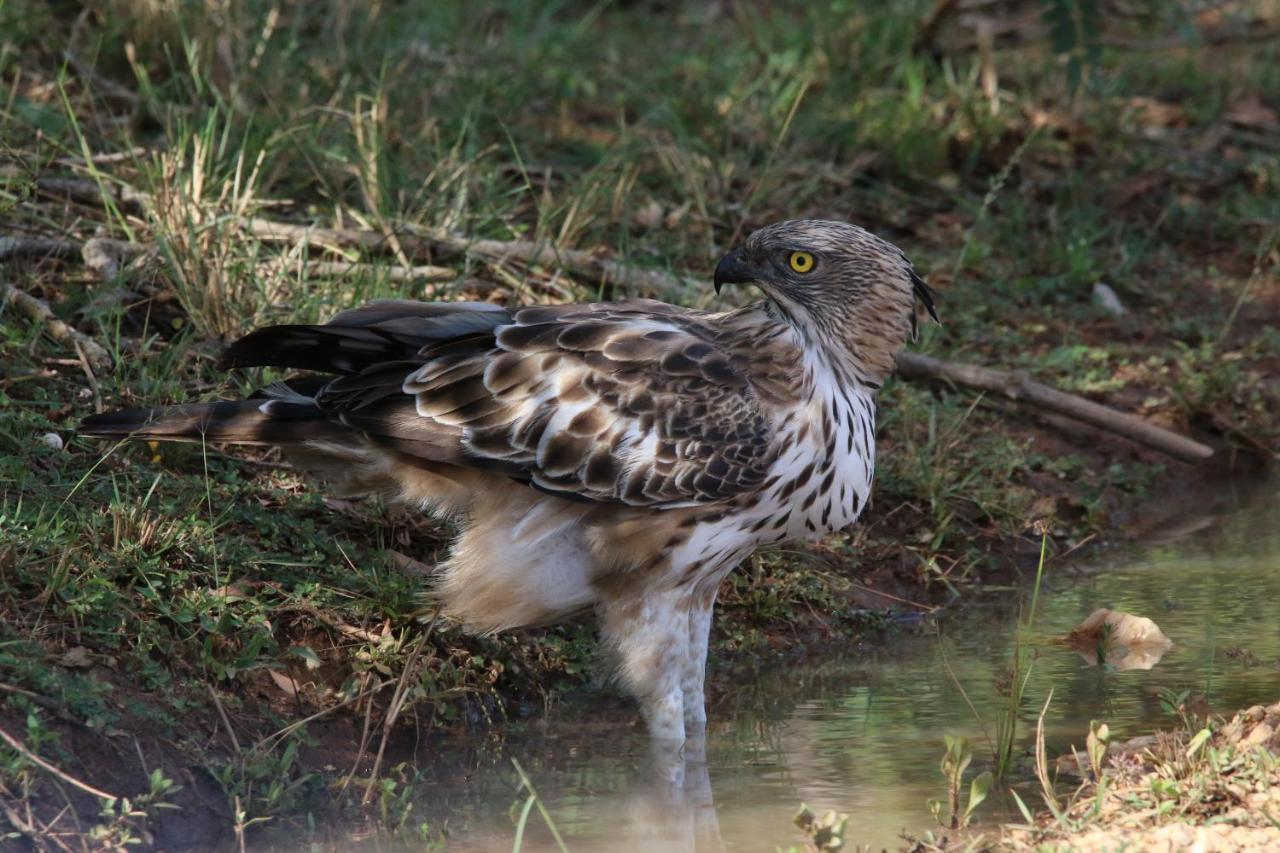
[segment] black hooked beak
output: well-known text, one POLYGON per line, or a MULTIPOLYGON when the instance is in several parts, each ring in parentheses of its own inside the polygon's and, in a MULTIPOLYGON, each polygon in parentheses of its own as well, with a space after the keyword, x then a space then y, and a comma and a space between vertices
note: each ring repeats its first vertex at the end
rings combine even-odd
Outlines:
POLYGON ((719 295, 724 284, 741 284, 756 281, 758 277, 751 268, 743 249, 735 249, 723 257, 716 266, 713 279, 715 293, 719 295))

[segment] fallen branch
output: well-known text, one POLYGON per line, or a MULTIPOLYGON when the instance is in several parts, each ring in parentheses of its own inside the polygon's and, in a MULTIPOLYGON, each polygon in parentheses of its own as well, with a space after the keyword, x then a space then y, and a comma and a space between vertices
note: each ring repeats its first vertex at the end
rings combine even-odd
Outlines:
POLYGON ((55 238, 9 234, 11 235, 0 235, 0 261, 15 257, 55 257, 63 259, 74 258, 80 254, 80 244, 74 241, 55 238))
POLYGON ((39 178, 36 183, 38 189, 49 195, 69 198, 74 201, 85 204, 102 206, 104 192, 110 197, 110 201, 117 206, 134 210, 142 210, 150 199, 149 194, 124 184, 116 185, 105 181, 101 184, 90 180, 70 178, 39 178))
MULTIPOLYGON (((401 265, 385 266, 364 263, 320 261, 306 261, 303 265, 303 271, 307 276, 323 278, 343 277, 355 274, 362 274, 368 276, 380 276, 394 282, 441 282, 455 280, 459 275, 454 269, 447 267, 424 265, 406 267, 401 265)), ((295 268, 295 264, 276 265, 286 270, 295 268)))
POLYGON ((10 302, 34 321, 43 323, 49 336, 59 343, 73 350, 79 349, 83 351, 84 358, 94 370, 106 371, 111 369, 113 360, 109 353, 96 341, 57 318, 45 302, 30 295, 7 283, 0 282, 0 310, 10 302))
POLYGON ((144 158, 148 155, 149 149, 142 147, 135 147, 125 151, 94 154, 87 158, 80 156, 67 156, 54 161, 59 165, 75 168, 78 167, 112 165, 125 162, 130 162, 144 158))
MULTIPOLYGON (((474 239, 448 231, 418 228, 382 233, 368 230, 323 228, 249 217, 244 224, 249 233, 263 240, 274 240, 334 247, 357 247, 370 252, 403 252, 413 255, 422 255, 433 250, 454 253, 496 265, 513 262, 559 268, 589 278, 598 283, 650 293, 661 293, 672 299, 688 298, 705 290, 705 283, 657 270, 645 270, 583 250, 559 249, 549 243, 519 240, 474 239)), ((40 178, 36 186, 46 193, 65 196, 82 203, 102 205, 104 190, 116 205, 141 209, 147 206, 150 195, 127 185, 102 184, 75 178, 40 178)))
POLYGON ((1214 452, 1211 447, 1150 423, 1143 419, 1050 387, 1032 380, 1021 372, 1004 372, 978 366, 946 361, 914 353, 902 352, 897 355, 897 374, 907 380, 943 380, 962 386, 1000 394, 1013 400, 1029 402, 1042 408, 1121 436, 1189 463, 1196 463, 1211 457, 1214 452))
POLYGON ((103 238, 93 238, 84 243, 80 253, 85 265, 97 273, 100 279, 105 282, 110 282, 117 278, 123 265, 151 250, 151 245, 103 238))
MULTIPOLYGON (((402 249, 412 254, 421 254, 428 250, 441 250, 479 259, 492 264, 515 262, 561 268, 612 286, 634 288, 650 293, 663 292, 676 298, 693 289, 704 289, 702 283, 689 279, 684 279, 662 271, 644 270, 582 250, 558 249, 550 244, 519 240, 509 241, 486 239, 474 240, 451 232, 416 229, 394 234, 402 249)), ((312 227, 254 218, 245 222, 250 233, 262 240, 281 240, 337 247, 357 247, 372 252, 388 252, 394 249, 391 239, 375 231, 312 227)))

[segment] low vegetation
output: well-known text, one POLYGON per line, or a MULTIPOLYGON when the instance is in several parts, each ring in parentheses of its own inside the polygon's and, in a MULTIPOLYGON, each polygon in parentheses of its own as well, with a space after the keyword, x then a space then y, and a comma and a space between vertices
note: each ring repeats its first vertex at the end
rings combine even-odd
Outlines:
MULTIPOLYGON (((1184 728, 1136 738, 1119 745, 1109 744, 1105 724, 1093 724, 1084 754, 1063 757, 1053 771, 1061 770, 1064 782, 1074 775, 1079 783, 1063 796, 1046 786, 1043 795, 1047 810, 1037 816, 1025 811, 1026 824, 1005 826, 997 840, 985 836, 980 846, 1003 851, 1068 849, 1082 851, 1129 849, 1268 849, 1280 836, 1280 703, 1246 709, 1227 720, 1210 720, 1185 712, 1184 728)), ((1048 781, 1051 771, 1041 763, 1040 776, 1048 781)))
MULTIPOLYGON (((398 730, 431 736, 479 728, 602 677, 587 624, 488 638, 463 637, 421 593, 445 537, 435 523, 398 509, 325 499, 272 454, 198 446, 98 445, 75 436, 77 418, 103 408, 214 398, 269 382, 271 374, 224 377, 211 366, 224 341, 264 322, 312 322, 370 298, 483 299, 513 304, 643 295, 707 306, 721 304, 706 283, 717 255, 759 224, 806 215, 853 220, 903 245, 939 294, 943 325, 924 328, 919 347, 933 354, 1018 371, 1197 437, 1226 451, 1215 464, 1274 454, 1280 410, 1280 190, 1280 60, 1274 3, 1120 4, 1015 2, 998 22, 954 4, 805 4, 365 3, 0 0, 0 733, 0 800, 11 831, 49 849, 171 840, 177 829, 211 839, 243 838, 338 799, 364 811, 378 831, 436 843, 441 833, 411 812, 412 774, 385 749, 398 730), (612 260, 663 276, 616 277, 600 265, 612 260), (516 240, 541 251, 499 252, 516 240)), ((1109 437, 956 389, 895 383, 883 396, 877 493, 864 525, 822 545, 760 553, 725 584, 712 668, 752 655, 799 652, 893 626, 885 611, 932 613, 983 584, 1034 571, 1046 530, 1050 559, 1098 536, 1122 537, 1153 485, 1174 496, 1200 473, 1109 437)), ((1204 742, 1194 760, 1219 782, 1233 775, 1204 742)))

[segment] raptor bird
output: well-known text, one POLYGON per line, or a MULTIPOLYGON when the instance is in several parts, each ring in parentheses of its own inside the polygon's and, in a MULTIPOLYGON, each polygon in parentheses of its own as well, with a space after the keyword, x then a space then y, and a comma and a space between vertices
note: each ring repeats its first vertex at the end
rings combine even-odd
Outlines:
POLYGON ((479 633, 552 623, 593 607, 616 657, 620 678, 636 697, 654 738, 680 742, 705 725, 704 674, 713 605, 724 575, 761 545, 819 537, 854 522, 867 502, 873 479, 875 396, 916 327, 916 300, 937 320, 931 292, 900 249, 854 225, 809 219, 761 227, 718 263, 713 285, 756 284, 764 300, 725 313, 693 310, 648 300, 508 308, 476 302, 377 301, 339 314, 325 325, 284 325, 258 329, 230 346, 220 360, 223 368, 267 366, 316 372, 269 386, 250 399, 123 411, 87 417, 80 426, 85 435, 275 445, 342 496, 378 494, 457 521, 459 531, 434 589, 449 613, 479 633))

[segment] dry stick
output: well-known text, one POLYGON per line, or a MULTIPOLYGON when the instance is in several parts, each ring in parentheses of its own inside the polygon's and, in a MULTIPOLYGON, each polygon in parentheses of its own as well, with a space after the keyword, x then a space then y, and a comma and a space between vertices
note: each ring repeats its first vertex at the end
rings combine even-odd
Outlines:
MULTIPOLYGON (((551 245, 529 241, 474 240, 448 232, 418 229, 396 235, 405 251, 412 254, 429 249, 443 250, 473 257, 495 264, 513 261, 567 269, 614 286, 629 287, 651 292, 672 291, 683 294, 694 289, 705 289, 695 280, 681 278, 665 272, 640 269, 581 250, 558 249, 551 245)), ((251 234, 265 240, 305 241, 321 245, 357 247, 376 252, 392 251, 392 246, 382 234, 370 231, 311 227, 259 219, 250 219, 245 222, 251 234)))
POLYGON ((20 695, 35 704, 52 712, 61 720, 87 727, 87 724, 80 721, 73 715, 65 704, 51 698, 10 684, 0 683, 0 692, 20 695))
MULTIPOLYGON (((250 233, 264 240, 301 241, 330 246, 353 246, 376 252, 397 252, 397 245, 405 254, 419 254, 429 249, 443 250, 477 258, 493 264, 516 262, 563 268, 615 287, 632 288, 647 292, 668 292, 683 297, 702 292, 705 288, 702 282, 655 270, 644 270, 582 250, 558 249, 549 243, 519 240, 507 241, 486 239, 474 240, 462 235, 441 230, 417 229, 384 233, 364 230, 322 228, 248 217, 245 224, 250 233)), ((102 192, 96 183, 82 179, 40 178, 36 186, 47 193, 66 196, 85 204, 102 204, 102 192)), ((130 186, 104 184, 116 205, 143 208, 150 199, 148 194, 130 186)))
MULTIPOLYGON (((342 277, 354 274, 362 274, 372 276, 381 276, 392 282, 438 282, 451 281, 459 276, 453 268, 425 265, 406 267, 402 265, 384 266, 364 263, 320 261, 306 261, 302 268, 306 275, 316 277, 342 277)), ((283 266, 287 270, 294 265, 287 264, 283 266)))
POLYGON ((1004 372, 974 365, 945 361, 916 353, 900 352, 897 357, 897 372, 902 378, 910 380, 945 380, 961 386, 997 393, 1017 401, 1024 401, 1124 437, 1167 454, 1184 462, 1195 463, 1208 459, 1214 452, 1211 447, 1150 423, 1136 416, 1124 413, 1034 381, 1021 372, 1004 372))
POLYGON ((61 165, 73 168, 85 166, 91 164, 96 166, 109 165, 141 159, 149 153, 149 149, 142 147, 136 147, 125 151, 95 154, 87 159, 82 156, 69 156, 60 158, 55 162, 61 165))
POLYGON ((268 747, 268 742, 273 740, 277 744, 286 737, 312 722, 379 692, 385 688, 397 683, 394 679, 387 679, 369 688, 363 690, 357 695, 291 723, 254 744, 253 751, 260 751, 266 748, 274 748, 275 743, 268 747))
POLYGON ((45 323, 46 332, 56 341, 72 349, 82 348, 86 359, 94 370, 110 371, 114 360, 103 347, 91 338, 58 319, 46 303, 4 282, 0 282, 0 309, 11 302, 32 320, 45 323))
POLYGON ((151 245, 104 238, 92 238, 84 243, 80 251, 81 257, 86 266, 98 274, 103 282, 113 281, 119 274, 123 265, 153 249, 151 245))
MULTIPOLYGON (((409 678, 423 647, 430 636, 435 623, 434 619, 427 631, 422 634, 407 658, 401 675, 382 723, 382 735, 370 776, 371 783, 377 781, 387 745, 394 726, 402 710, 407 697, 409 678)), ((374 785, 370 784, 366 789, 361 802, 362 806, 367 805, 372 797, 374 785)))
POLYGON ((18 832, 27 837, 34 842, 39 842, 41 835, 38 830, 31 824, 27 822, 14 810, 6 803, 0 799, 0 809, 8 821, 18 832))
POLYGON ((220 719, 228 734, 237 756, 243 755, 239 742, 228 715, 214 687, 210 684, 206 684, 208 692, 214 703, 220 719))
POLYGON ((88 381, 94 405, 94 411, 99 414, 104 411, 104 407, 99 384, 95 374, 89 362, 87 354, 83 345, 80 341, 74 341, 74 347, 78 357, 81 368, 88 381))
POLYGON ((47 237, 8 234, 0 236, 0 261, 13 257, 56 257, 64 259, 73 259, 80 254, 80 244, 74 241, 47 237))
POLYGON ((85 792, 98 797, 111 800, 117 800, 121 798, 103 791, 76 779, 29 750, 23 743, 10 735, 0 728, 0 739, 26 759, 57 778, 85 792))
POLYGON ((93 181, 73 178, 39 178, 36 182, 37 189, 51 195, 64 196, 80 203, 98 206, 103 204, 103 189, 111 196, 111 201, 118 206, 135 210, 143 209, 150 200, 149 194, 125 184, 117 184, 103 183, 101 187, 93 181))

